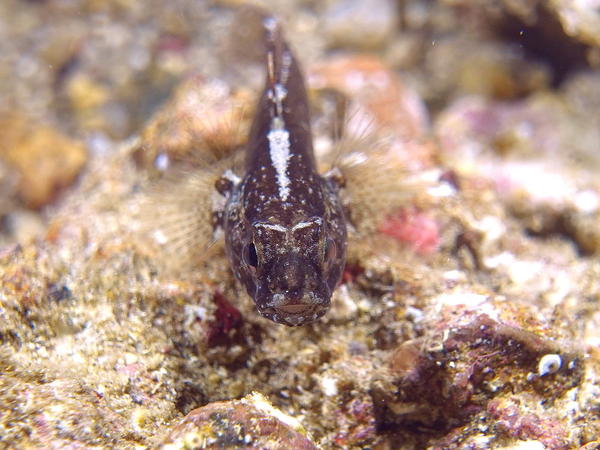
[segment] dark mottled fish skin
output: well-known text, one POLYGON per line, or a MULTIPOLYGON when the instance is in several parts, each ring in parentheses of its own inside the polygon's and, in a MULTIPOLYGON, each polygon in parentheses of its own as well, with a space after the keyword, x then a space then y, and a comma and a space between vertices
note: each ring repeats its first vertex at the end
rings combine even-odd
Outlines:
POLYGON ((345 220, 336 182, 318 175, 313 152, 308 100, 302 73, 294 56, 284 40, 278 23, 273 17, 264 17, 263 24, 265 28, 267 81, 256 110, 246 149, 245 174, 241 180, 231 177, 226 181, 222 180, 220 190, 228 196, 223 216, 227 255, 234 273, 254 301, 260 314, 273 321, 290 326, 296 326, 313 322, 325 314, 330 307, 331 295, 339 281, 345 264, 347 234, 345 220))

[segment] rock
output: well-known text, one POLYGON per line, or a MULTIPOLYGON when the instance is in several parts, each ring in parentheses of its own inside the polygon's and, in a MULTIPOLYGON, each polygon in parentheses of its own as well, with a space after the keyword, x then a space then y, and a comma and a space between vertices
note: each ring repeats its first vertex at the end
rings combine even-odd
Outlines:
POLYGON ((364 49, 371 49, 380 47, 386 43, 393 33, 398 21, 398 15, 396 5, 392 0, 377 0, 366 2, 359 0, 340 0, 331 4, 323 14, 323 19, 325 23, 325 31, 329 46, 340 46, 364 49))
POLYGON ((3 394, 3 404, 8 406, 7 411, 0 419, 0 425, 3 429, 3 433, 15 447, 32 446, 39 448, 83 448, 97 445, 101 442, 112 447, 124 437, 124 431, 129 425, 126 420, 107 405, 101 393, 93 390, 83 390, 76 379, 63 376, 57 379, 48 373, 38 370, 23 371, 11 361, 5 348, 0 348, 0 366, 2 373, 0 384, 3 394))
POLYGON ((586 1, 574 3, 566 0, 553 0, 549 2, 549 7, 559 19, 565 31, 565 33, 595 47, 600 47, 600 13, 597 2, 593 1, 586 1))
POLYGON ((424 55, 423 48, 423 39, 417 32, 401 32, 389 45, 386 51, 385 56, 386 62, 396 69, 409 69, 417 66, 421 61, 424 55))
POLYGON ((206 162, 227 155, 245 142, 250 119, 254 104, 254 97, 245 90, 234 90, 220 80, 207 80, 200 76, 193 76, 183 82, 177 87, 170 100, 156 113, 142 132, 140 143, 135 155, 137 161, 147 167, 154 165, 161 171, 161 161, 182 160, 206 162))
POLYGON ((458 1, 449 2, 456 6, 472 8, 478 11, 480 20, 487 15, 488 20, 496 21, 503 16, 508 20, 513 20, 517 18, 525 25, 529 27, 534 26, 546 27, 550 26, 551 19, 561 24, 564 34, 591 46, 600 46, 600 14, 597 7, 597 3, 593 0, 574 3, 568 0, 552 0, 548 2, 537 0, 529 0, 518 2, 510 0, 503 0, 499 2, 488 2, 484 1, 472 2, 458 1))
POLYGON ((475 42, 470 36, 450 36, 436 40, 424 57, 424 65, 430 79, 428 91, 424 95, 428 100, 439 101, 439 96, 455 98, 465 95, 475 95, 485 98, 514 99, 548 86, 551 80, 551 74, 546 64, 529 57, 519 46, 483 39, 475 42))
MULTIPOLYGON (((495 430, 508 437, 539 440, 552 448, 567 448, 569 424, 566 417, 549 413, 539 406, 543 403, 557 401, 582 382, 583 368, 583 355, 566 341, 558 340, 550 325, 539 320, 534 310, 523 305, 517 305, 480 293, 456 292, 433 298, 432 306, 437 313, 426 312, 426 335, 417 340, 405 342, 398 347, 390 361, 390 368, 398 377, 396 383, 398 390, 394 399, 381 392, 376 394, 385 405, 384 422, 397 427, 413 426, 419 422, 423 427, 452 428, 457 424, 476 423, 494 424, 495 430), (547 370, 545 362, 550 359, 559 359, 561 363, 547 370)), ((435 445, 446 448, 463 442, 457 434, 449 433, 446 437, 435 441, 435 445)))
POLYGON ((378 58, 370 55, 361 55, 357 56, 342 56, 313 67, 309 73, 309 85, 314 89, 332 89, 340 92, 350 99, 358 102, 368 110, 379 126, 391 129, 407 141, 422 137, 428 126, 428 115, 424 104, 416 92, 406 85, 378 58))
POLYGON ((573 3, 567 0, 552 0, 548 2, 541 2, 537 0, 532 0, 525 2, 515 2, 508 0, 501 2, 506 10, 531 24, 543 19, 542 11, 546 12, 551 14, 559 20, 566 34, 589 45, 600 46, 600 12, 598 12, 597 3, 593 1, 585 1, 573 3))
POLYGON ((19 243, 30 243, 35 239, 43 235, 46 227, 40 215, 30 210, 26 210, 22 210, 14 211, 4 217, 4 227, 13 240, 19 243))
POLYGON ((47 204, 52 201, 59 190, 71 184, 79 173, 87 159, 86 149, 82 143, 68 137, 52 127, 36 123, 18 115, 0 117, 0 157, 18 172, 20 178, 18 190, 18 194, 27 207, 38 208, 47 204))
POLYGON ((110 97, 110 92, 108 88, 102 85, 91 78, 83 75, 79 75, 71 78, 67 85, 67 94, 75 111, 80 114, 88 114, 106 104, 110 97))
POLYGON ((337 362, 317 377, 324 397, 321 407, 323 417, 332 422, 330 428, 335 430, 333 437, 335 444, 343 448, 358 447, 378 442, 376 407, 373 400, 366 387, 375 371, 372 362, 359 355, 349 359, 337 362))
POLYGON ((5 161, 0 158, 0 190, 3 194, 0 198, 0 216, 3 216, 9 213, 17 207, 17 196, 19 184, 19 176, 15 172, 11 166, 7 165, 5 161))
POLYGON ((214 402, 191 411, 179 424, 175 425, 168 435, 162 442, 160 448, 167 450, 186 448, 200 448, 219 449, 225 447, 268 449, 317 449, 298 420, 273 407, 261 393, 253 393, 240 400, 221 402, 214 402))
POLYGON ((598 104, 592 87, 598 84, 598 78, 586 75, 577 77, 566 85, 564 93, 553 95, 536 95, 517 103, 486 101, 473 97, 464 98, 455 102, 441 113, 435 126, 446 161, 460 173, 481 176, 494 186, 500 197, 529 232, 537 236, 564 236, 573 241, 583 254, 596 254, 600 249, 600 241, 597 231, 600 218, 600 183, 586 171, 586 167, 600 167, 595 150, 598 136, 598 121, 594 112, 598 104), (576 89, 576 80, 581 80, 581 85, 576 89), (585 100, 583 92, 589 92, 585 100))

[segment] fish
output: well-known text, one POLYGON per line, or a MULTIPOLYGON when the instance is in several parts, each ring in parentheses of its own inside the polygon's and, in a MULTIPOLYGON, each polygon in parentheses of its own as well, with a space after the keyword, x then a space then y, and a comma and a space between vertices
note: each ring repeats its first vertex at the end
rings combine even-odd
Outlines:
MULTIPOLYGON (((318 162, 313 151, 310 103, 302 70, 296 56, 286 41, 281 23, 265 10, 250 7, 240 12, 227 36, 232 45, 229 56, 224 65, 228 73, 244 62, 259 63, 266 75, 255 108, 246 109, 246 99, 238 104, 234 93, 223 88, 223 81, 195 77, 182 85, 181 90, 157 117, 150 130, 136 146, 140 161, 150 163, 159 171, 159 179, 150 179, 149 189, 142 188, 129 210, 135 211, 135 222, 140 249, 154 255, 158 270, 179 277, 198 279, 214 278, 207 262, 224 252, 236 280, 235 288, 248 293, 260 315, 279 324, 298 326, 316 322, 328 312, 346 264, 348 241, 353 262, 359 249, 369 247, 369 239, 379 233, 381 225, 398 208, 411 203, 416 194, 424 191, 427 184, 421 175, 413 173, 391 144, 396 138, 393 131, 375 126, 363 99, 355 99, 343 90, 318 91, 322 81, 313 85, 317 97, 333 93, 333 121, 340 121, 342 128, 332 138, 328 152, 320 152, 318 162), (168 129, 165 140, 159 137, 168 129), (188 123, 181 118, 194 117, 188 123), (189 95, 199 101, 189 102, 189 95)), ((322 107, 315 118, 323 125, 322 107)), ((216 262, 218 277, 224 265, 216 262)), ((386 91, 375 92, 385 99, 386 91)), ((313 69, 310 82, 316 83, 313 69)))
POLYGON ((271 15, 264 15, 262 19, 266 80, 255 111, 245 148, 244 172, 240 177, 228 170, 216 183, 217 189, 226 199, 220 221, 225 237, 225 249, 233 274, 252 299, 260 315, 277 323, 292 326, 306 325, 320 319, 330 308, 332 294, 340 281, 346 260, 347 242, 347 224, 340 193, 344 181, 334 174, 323 176, 318 172, 313 147, 309 101, 303 74, 298 61, 285 39, 280 21, 271 15))

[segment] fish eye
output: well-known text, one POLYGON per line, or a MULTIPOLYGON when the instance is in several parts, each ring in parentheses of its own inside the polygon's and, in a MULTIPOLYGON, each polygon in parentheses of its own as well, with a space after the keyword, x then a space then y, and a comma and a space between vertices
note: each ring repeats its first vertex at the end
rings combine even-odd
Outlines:
POLYGON ((252 267, 257 267, 258 265, 258 258, 256 250, 256 248, 253 242, 251 242, 245 247, 243 256, 244 262, 248 265, 252 267))

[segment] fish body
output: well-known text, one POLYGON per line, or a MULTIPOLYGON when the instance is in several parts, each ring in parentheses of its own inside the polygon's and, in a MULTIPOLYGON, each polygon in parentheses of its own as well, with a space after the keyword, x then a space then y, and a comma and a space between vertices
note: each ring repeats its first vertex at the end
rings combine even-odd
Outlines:
POLYGON ((234 274, 254 301, 260 314, 273 321, 291 326, 301 325, 312 322, 323 316, 330 307, 331 295, 339 281, 345 264, 347 235, 345 218, 339 195, 339 187, 334 180, 323 177, 318 173, 313 150, 308 98, 301 70, 295 57, 285 41, 279 23, 273 17, 267 16, 263 18, 267 75, 265 86, 258 103, 246 146, 245 173, 241 179, 231 177, 221 184, 227 197, 223 217, 226 251, 234 274))

